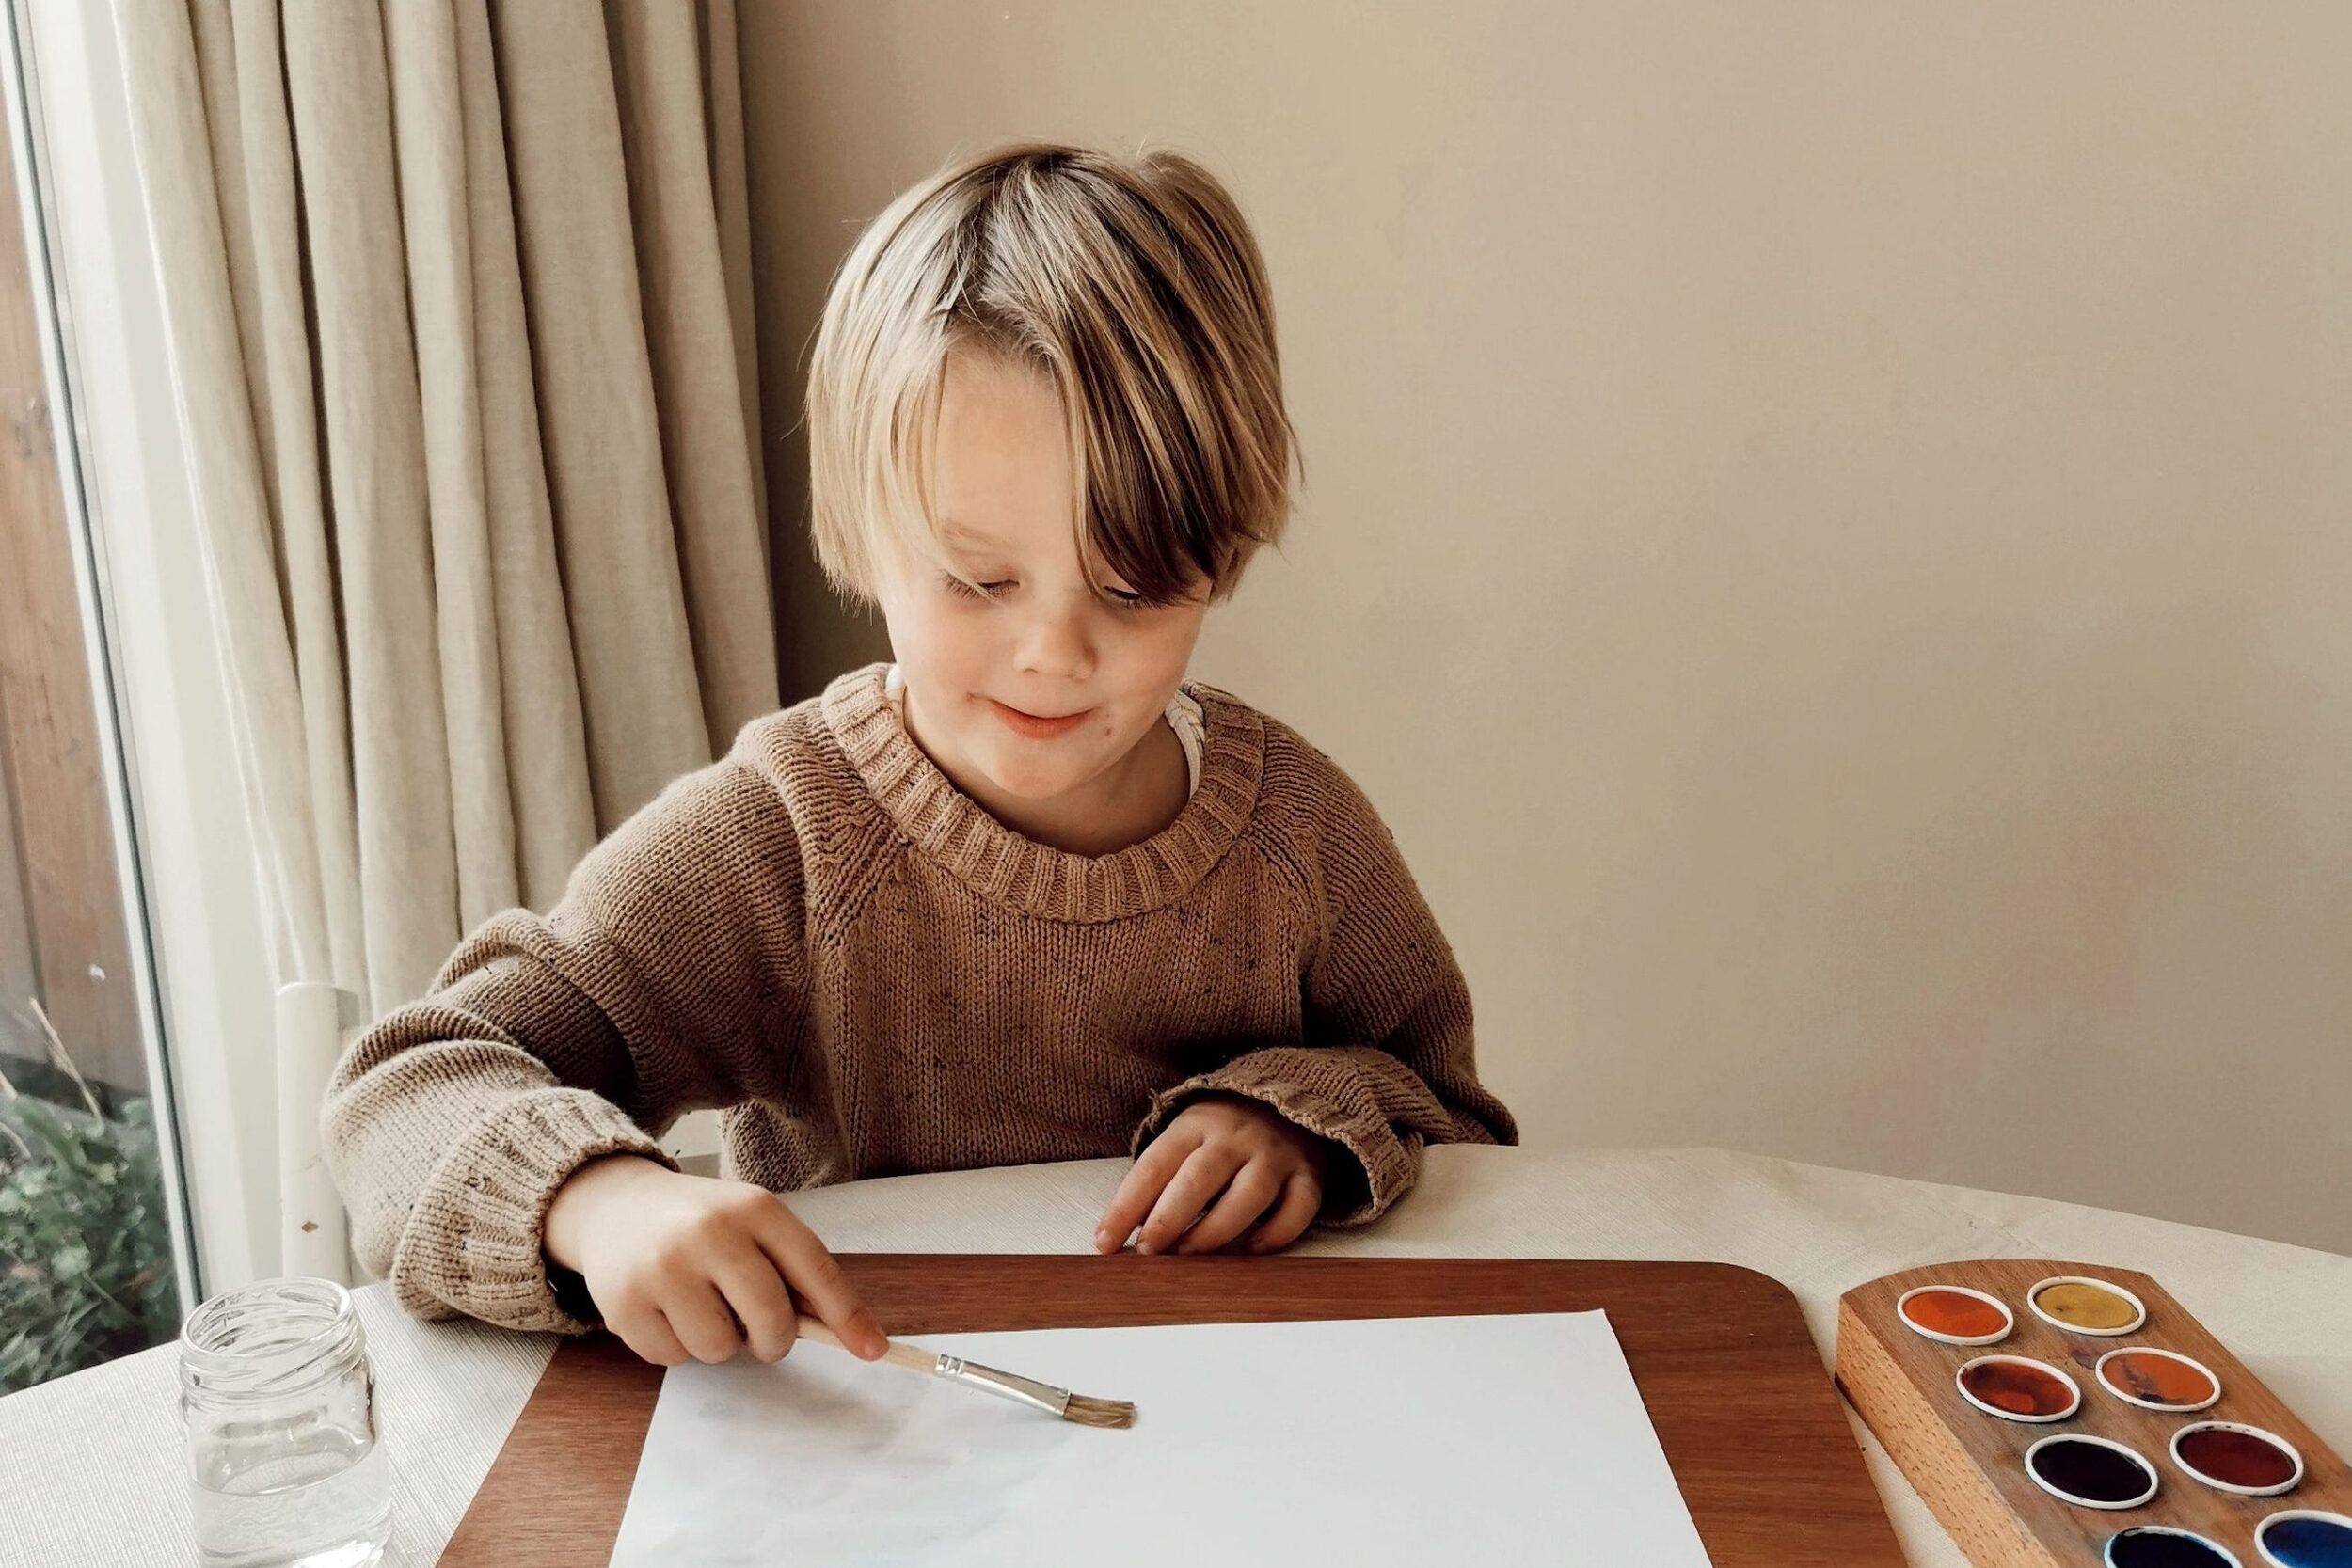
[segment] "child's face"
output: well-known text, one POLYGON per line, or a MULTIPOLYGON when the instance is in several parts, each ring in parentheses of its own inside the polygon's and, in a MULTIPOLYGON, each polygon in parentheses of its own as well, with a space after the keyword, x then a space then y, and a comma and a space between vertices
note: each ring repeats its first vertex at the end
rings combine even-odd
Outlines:
POLYGON ((1088 585, 1067 519, 1073 470, 1057 392, 1043 373, 990 357, 956 353, 944 372, 935 450, 934 499, 947 546, 966 576, 989 591, 979 596, 900 546, 883 564, 877 594, 907 688, 910 722, 923 747, 953 780, 976 793, 975 773, 1009 798, 1076 804, 1121 782, 1121 764, 1153 728, 1184 675, 1208 606, 1205 578, 1184 603, 1161 606, 1121 603, 1132 587, 1097 562, 1104 594, 1088 585))

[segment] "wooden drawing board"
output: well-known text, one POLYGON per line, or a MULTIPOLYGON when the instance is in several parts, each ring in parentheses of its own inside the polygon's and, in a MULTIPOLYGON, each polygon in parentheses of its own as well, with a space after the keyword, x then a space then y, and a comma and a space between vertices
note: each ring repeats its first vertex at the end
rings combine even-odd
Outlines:
MULTIPOLYGON (((844 1268, 892 1336, 1054 1327, 1606 1310, 1699 1533, 1717 1568, 1900 1568, 1899 1545, 1794 1296, 1781 1284, 1753 1271, 1714 1263, 1423 1259, 840 1254, 844 1268)), ((560 1346, 441 1558, 444 1568, 550 1568, 609 1561, 662 1373, 601 1334, 560 1346)), ((878 1365, 875 1376, 912 1375, 878 1365)), ((803 1345, 794 1354, 837 1353, 803 1345)))

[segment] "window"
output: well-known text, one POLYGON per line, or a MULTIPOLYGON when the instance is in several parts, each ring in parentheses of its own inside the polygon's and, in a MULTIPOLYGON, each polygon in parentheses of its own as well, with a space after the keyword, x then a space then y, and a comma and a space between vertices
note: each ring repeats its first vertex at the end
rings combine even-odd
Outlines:
POLYGON ((87 521, 77 514, 72 423, 59 415, 52 367, 62 365, 40 177, 20 55, 0 51, 9 79, 9 158, 0 162, 0 1394, 138 1350, 176 1335, 192 1273, 146 952, 112 688, 89 584, 87 521))

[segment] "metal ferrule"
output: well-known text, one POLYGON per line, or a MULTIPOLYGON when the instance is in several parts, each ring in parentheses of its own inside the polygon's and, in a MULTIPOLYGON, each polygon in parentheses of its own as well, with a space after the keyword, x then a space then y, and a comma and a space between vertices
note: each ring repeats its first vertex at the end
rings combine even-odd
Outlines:
POLYGON ((968 1362, 957 1356, 943 1354, 936 1355, 937 1374, 1044 1411, 1058 1418, 1065 1415, 1072 1392, 993 1368, 968 1362))

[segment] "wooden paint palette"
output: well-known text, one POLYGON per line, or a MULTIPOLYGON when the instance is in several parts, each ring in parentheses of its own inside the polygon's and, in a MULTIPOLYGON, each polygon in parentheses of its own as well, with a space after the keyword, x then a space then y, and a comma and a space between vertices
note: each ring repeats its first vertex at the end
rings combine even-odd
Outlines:
POLYGON ((2333 1530, 2328 1524, 2273 1522, 2267 1556, 2256 1535, 2275 1514, 2313 1511, 2352 1517, 2352 1469, 2150 1276, 2131 1271, 2053 1260, 1963 1260, 1895 1274, 1851 1290, 1840 1299, 1835 1380, 1977 1568, 2104 1568, 2113 1536, 2150 1527, 2194 1533, 2229 1555, 2203 1555, 2176 1536, 2136 1536, 2115 1544, 2116 1562, 2236 1562, 2247 1568, 2342 1559, 2300 1556, 2290 1544, 2292 1530, 2333 1530), (2134 1503, 2139 1473, 2112 1444, 2138 1456, 2156 1490, 2134 1503), (2102 1499, 2104 1506, 2066 1500, 2044 1487, 2054 1481, 2102 1499), (2086 1439, 2043 1448, 2028 1474, 2027 1450, 2051 1439, 2086 1439), (1990 1356, 2014 1362, 1971 1369, 1963 1392, 1963 1369, 1990 1356))

